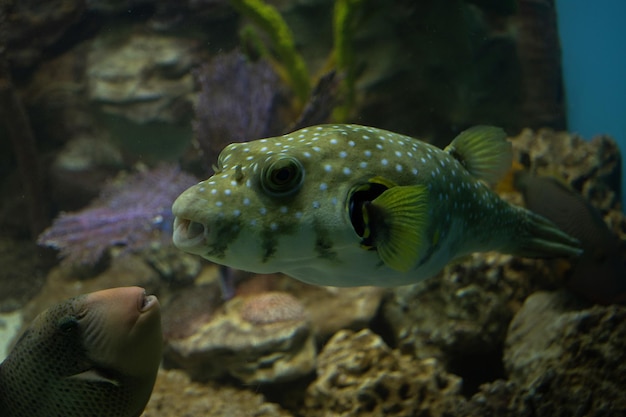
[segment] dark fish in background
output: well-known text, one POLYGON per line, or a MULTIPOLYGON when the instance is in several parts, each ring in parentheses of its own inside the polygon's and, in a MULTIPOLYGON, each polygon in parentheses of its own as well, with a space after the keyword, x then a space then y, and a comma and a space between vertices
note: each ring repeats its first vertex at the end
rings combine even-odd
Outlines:
POLYGON ((155 296, 147 296, 141 287, 126 287, 105 290, 75 297, 54 306, 38 315, 18 341, 7 358, 0 366, 0 417, 137 417, 141 415, 151 395, 161 358, 162 338, 159 302, 155 296))
POLYGON ((566 233, 580 241, 584 252, 572 265, 571 274, 567 281, 567 286, 573 291, 598 304, 622 303, 626 301, 626 268, 622 251, 622 243, 619 237, 608 228, 598 210, 579 194, 555 178, 535 176, 526 171, 515 172, 515 186, 523 195, 527 208, 550 220, 566 233))

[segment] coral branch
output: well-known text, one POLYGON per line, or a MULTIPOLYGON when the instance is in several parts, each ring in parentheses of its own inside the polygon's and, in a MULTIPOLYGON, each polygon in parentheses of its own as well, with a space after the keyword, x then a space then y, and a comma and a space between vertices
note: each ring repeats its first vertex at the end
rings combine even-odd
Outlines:
POLYGON ((139 250, 154 242, 170 238, 173 219, 171 208, 172 201, 183 191, 198 180, 175 167, 163 165, 150 171, 137 173, 125 179, 109 184, 89 207, 79 212, 61 214, 54 222, 38 239, 39 244, 59 249, 64 262, 75 264, 95 264, 106 250, 113 246, 124 246, 125 251, 139 250))

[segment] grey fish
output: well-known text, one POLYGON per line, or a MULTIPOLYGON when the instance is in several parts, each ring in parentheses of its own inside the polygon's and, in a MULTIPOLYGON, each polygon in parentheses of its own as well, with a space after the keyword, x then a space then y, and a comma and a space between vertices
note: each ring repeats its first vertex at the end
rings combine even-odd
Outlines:
POLYGON ((597 209, 579 194, 554 178, 535 176, 526 171, 515 172, 514 186, 521 191, 528 208, 552 221, 566 233, 580 240, 584 252, 573 264, 566 284, 571 290, 596 303, 603 304, 626 302, 626 266, 624 262, 623 243, 607 226, 597 209))
POLYGON ((281 272, 308 283, 336 286, 394 286, 414 283, 436 274, 451 260, 473 252, 494 250, 525 256, 576 256, 581 252, 577 241, 560 230, 550 221, 523 208, 510 205, 493 192, 486 183, 493 183, 511 167, 511 147, 503 130, 481 125, 464 131, 444 150, 406 136, 375 128, 356 125, 322 125, 302 129, 284 136, 228 145, 220 154, 215 175, 183 192, 172 205, 175 218, 173 241, 178 248, 201 256, 216 263, 257 273, 281 272))
POLYGON ((21 337, 0 367, 0 415, 4 417, 138 417, 143 411, 152 391, 161 358, 162 342, 159 302, 155 296, 146 296, 142 288, 126 287, 105 290, 75 297, 50 308, 37 316, 21 337))

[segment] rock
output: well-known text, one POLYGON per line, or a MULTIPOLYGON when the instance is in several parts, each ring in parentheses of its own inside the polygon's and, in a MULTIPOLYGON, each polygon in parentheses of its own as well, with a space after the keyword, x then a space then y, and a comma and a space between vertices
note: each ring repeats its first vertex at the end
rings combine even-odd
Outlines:
POLYGON ((326 287, 307 284, 281 274, 273 275, 256 275, 242 283, 237 289, 237 294, 242 295, 256 293, 262 291, 282 291, 290 293, 299 300, 305 306, 317 340, 321 343, 329 339, 333 334, 342 329, 360 330, 368 326, 376 316, 386 289, 375 287, 326 287))
POLYGON ((541 129, 535 132, 526 128, 521 134, 512 139, 514 154, 514 159, 530 169, 534 174, 541 175, 556 176, 564 180, 604 213, 612 209, 616 209, 620 201, 620 174, 621 166, 619 149, 615 141, 607 136, 597 136, 591 141, 586 141, 576 135, 565 132, 558 132, 548 129, 541 129))
POLYGON ((240 416, 263 417, 290 417, 291 414, 272 403, 267 402, 262 395, 247 390, 213 384, 200 384, 192 382, 184 372, 177 370, 160 370, 158 374, 154 389, 149 402, 141 417, 171 417, 194 416, 229 417, 240 416))
POLYGON ((193 335, 196 331, 213 318, 213 316, 223 303, 220 297, 221 293, 219 286, 214 283, 213 284, 197 285, 191 285, 183 288, 177 287, 175 291, 161 298, 162 310, 162 323, 164 339, 168 341, 180 339, 184 339, 193 335))
POLYGON ((535 289, 554 283, 555 270, 539 260, 525 259, 494 253, 471 255, 461 262, 447 266, 441 274, 413 286, 397 287, 383 305, 383 317, 390 327, 395 342, 406 352, 413 352, 419 358, 435 357, 449 365, 462 364, 473 357, 492 358, 492 365, 497 365, 500 351, 510 319, 526 297, 535 289))
POLYGON ((581 303, 564 292, 539 292, 529 297, 512 321, 506 340, 504 362, 511 380, 524 389, 521 395, 538 416, 571 415, 622 415, 626 409, 626 399, 624 392, 626 369, 626 306, 597 306, 581 309, 581 303))
MULTIPOLYGON (((159 284, 159 275, 137 254, 127 254, 123 256, 112 256, 109 264, 103 271, 98 271, 97 275, 82 279, 79 278, 83 270, 70 266, 57 266, 50 270, 46 278, 45 283, 37 295, 32 297, 30 301, 23 309, 25 323, 30 323, 37 314, 62 300, 82 294, 113 287, 138 286, 145 288, 148 293, 154 293, 159 284)), ((94 271, 90 267, 89 274, 94 271)))
POLYGON ((445 372, 440 363, 434 358, 419 360, 390 349, 379 336, 366 329, 356 333, 346 330, 339 331, 330 340, 318 357, 318 378, 308 387, 305 400, 307 417, 324 416, 394 416, 439 415, 448 407, 443 403, 449 399, 458 398, 461 388, 461 379, 445 372))
POLYGON ((31 241, 13 239, 4 237, 0 239, 0 265, 4 266, 0 271, 0 313, 13 311, 22 307, 41 290, 45 282, 45 277, 42 271, 44 264, 42 260, 41 254, 35 244, 31 241))
POLYGON ((37 0, 22 0, 18 1, 4 2, 2 7, 7 11, 7 20, 1 22, 8 47, 8 59, 14 68, 22 69, 33 66, 43 58, 43 52, 54 44, 66 33, 69 28, 81 18, 85 8, 85 0, 51 0, 42 2, 37 0))
POLYGON ((183 339, 171 340, 166 349, 166 357, 171 363, 184 368, 195 380, 205 380, 228 376, 234 377, 246 384, 273 383, 284 382, 302 377, 312 372, 314 368, 316 354, 312 330, 303 305, 291 295, 281 292, 267 292, 244 296, 238 296, 226 302, 221 309, 214 313, 209 321, 197 329, 193 335, 183 339))
POLYGON ((13 339, 18 335, 23 323, 21 311, 13 311, 8 313, 0 313, 0 364, 7 356, 13 343, 13 339))
POLYGON ((93 41, 87 59, 88 95, 93 102, 97 103, 103 112, 119 116, 138 124, 153 122, 182 123, 190 118, 192 106, 193 78, 190 71, 200 58, 197 53, 198 41, 179 37, 119 31, 109 34, 103 33, 93 41))
POLYGON ((99 194, 106 182, 112 178, 124 165, 121 151, 108 140, 89 136, 79 136, 68 140, 63 148, 56 156, 50 170, 50 185, 52 197, 56 208, 63 211, 73 211, 83 208, 99 194))

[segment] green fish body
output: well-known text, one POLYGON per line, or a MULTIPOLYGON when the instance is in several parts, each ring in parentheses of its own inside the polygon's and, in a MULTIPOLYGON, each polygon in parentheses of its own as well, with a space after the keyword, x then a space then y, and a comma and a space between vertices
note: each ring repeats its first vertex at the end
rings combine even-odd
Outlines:
POLYGON ((486 183, 494 183, 511 165, 511 147, 503 131, 493 127, 479 126, 464 131, 444 150, 413 138, 375 128, 356 125, 322 125, 302 129, 284 136, 231 144, 220 153, 215 175, 185 191, 174 203, 174 244, 182 250, 196 254, 216 263, 257 273, 281 272, 308 283, 336 286, 393 286, 411 284, 436 274, 451 260, 473 252, 494 250, 526 256, 572 256, 580 253, 577 241, 564 233, 546 219, 523 208, 510 205, 492 192, 486 183))
POLYGON ((109 289, 79 296, 56 305, 38 315, 23 334, 0 367, 0 417, 139 417, 150 397, 161 359, 162 341, 159 301, 153 296, 146 296, 143 289, 135 287, 109 289))

